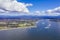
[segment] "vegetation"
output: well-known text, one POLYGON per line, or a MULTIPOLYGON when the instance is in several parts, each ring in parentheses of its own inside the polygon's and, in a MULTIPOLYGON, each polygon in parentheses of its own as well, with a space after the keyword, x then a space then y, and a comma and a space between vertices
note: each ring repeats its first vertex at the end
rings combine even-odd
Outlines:
POLYGON ((28 27, 35 26, 35 21, 21 21, 15 22, 17 21, 11 21, 5 22, 1 21, 0 24, 0 29, 4 29, 15 28, 24 27, 28 27))

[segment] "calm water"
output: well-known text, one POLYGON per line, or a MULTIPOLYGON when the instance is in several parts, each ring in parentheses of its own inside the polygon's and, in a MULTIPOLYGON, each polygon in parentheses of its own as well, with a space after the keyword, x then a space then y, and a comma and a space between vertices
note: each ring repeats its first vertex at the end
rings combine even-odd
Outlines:
POLYGON ((60 22, 52 21, 49 20, 51 19, 43 19, 39 21, 36 26, 38 27, 34 28, 24 28, 26 29, 22 28, 17 29, 9 30, 0 31, 0 40, 60 40, 60 22))
POLYGON ((60 22, 58 21, 59 22, 53 21, 48 20, 50 19, 43 19, 45 20, 40 20, 38 24, 37 23, 37 28, 32 28, 29 30, 30 38, 32 40, 60 40, 60 22))

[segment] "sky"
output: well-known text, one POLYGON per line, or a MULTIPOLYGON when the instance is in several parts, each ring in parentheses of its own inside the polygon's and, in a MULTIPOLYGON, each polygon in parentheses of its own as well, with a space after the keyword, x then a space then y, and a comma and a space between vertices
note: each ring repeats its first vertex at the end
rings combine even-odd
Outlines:
POLYGON ((40 15, 38 16, 44 15, 48 15, 55 16, 60 15, 60 0, 0 0, 0 13, 17 13, 22 14, 35 15, 40 15))
POLYGON ((60 6, 60 0, 18 0, 18 2, 31 3, 33 4, 33 6, 28 8, 33 11, 39 10, 42 11, 55 8, 60 6))

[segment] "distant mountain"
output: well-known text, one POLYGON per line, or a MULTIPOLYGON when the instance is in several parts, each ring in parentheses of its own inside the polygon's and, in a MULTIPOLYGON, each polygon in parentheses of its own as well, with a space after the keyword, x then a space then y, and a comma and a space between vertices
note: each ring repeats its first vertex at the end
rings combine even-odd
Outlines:
POLYGON ((14 18, 19 19, 60 19, 60 16, 33 16, 29 15, 31 16, 28 15, 18 16, 5 16, 7 15, 3 16, 5 15, 0 15, 0 19, 8 18, 8 19, 12 18, 10 19, 16 19, 14 18))

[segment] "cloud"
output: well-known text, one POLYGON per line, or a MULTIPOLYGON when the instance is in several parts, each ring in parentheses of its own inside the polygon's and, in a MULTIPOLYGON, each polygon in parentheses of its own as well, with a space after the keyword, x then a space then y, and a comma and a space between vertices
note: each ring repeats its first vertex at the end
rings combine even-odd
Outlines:
POLYGON ((34 12, 33 15, 40 16, 42 16, 47 15, 43 12, 45 11, 38 11, 38 10, 34 12))
POLYGON ((39 11, 35 11, 29 15, 35 15, 33 16, 37 15, 35 16, 39 15, 37 16, 41 15, 41 12, 39 11))
POLYGON ((36 11, 33 13, 32 14, 32 15, 37 16, 59 16, 60 14, 60 7, 56 7, 58 8, 51 9, 44 11, 36 11))
POLYGON ((40 14, 42 12, 38 11, 36 11, 34 12, 40 14))
POLYGON ((60 15, 60 7, 56 7, 58 8, 50 9, 43 12, 49 15, 56 16, 60 15))
POLYGON ((58 8, 51 9, 44 11, 36 11, 31 15, 42 16, 59 16, 60 14, 60 7, 56 7, 58 8))
POLYGON ((58 7, 56 8, 45 11, 47 13, 60 13, 60 7, 58 7))
POLYGON ((18 2, 15 0, 0 0, 0 12, 5 12, 3 13, 8 12, 16 12, 25 13, 29 13, 29 11, 27 7, 28 6, 32 6, 32 4, 27 4, 19 2, 18 2))
POLYGON ((26 6, 33 6, 33 4, 29 3, 31 4, 26 4, 26 6))

